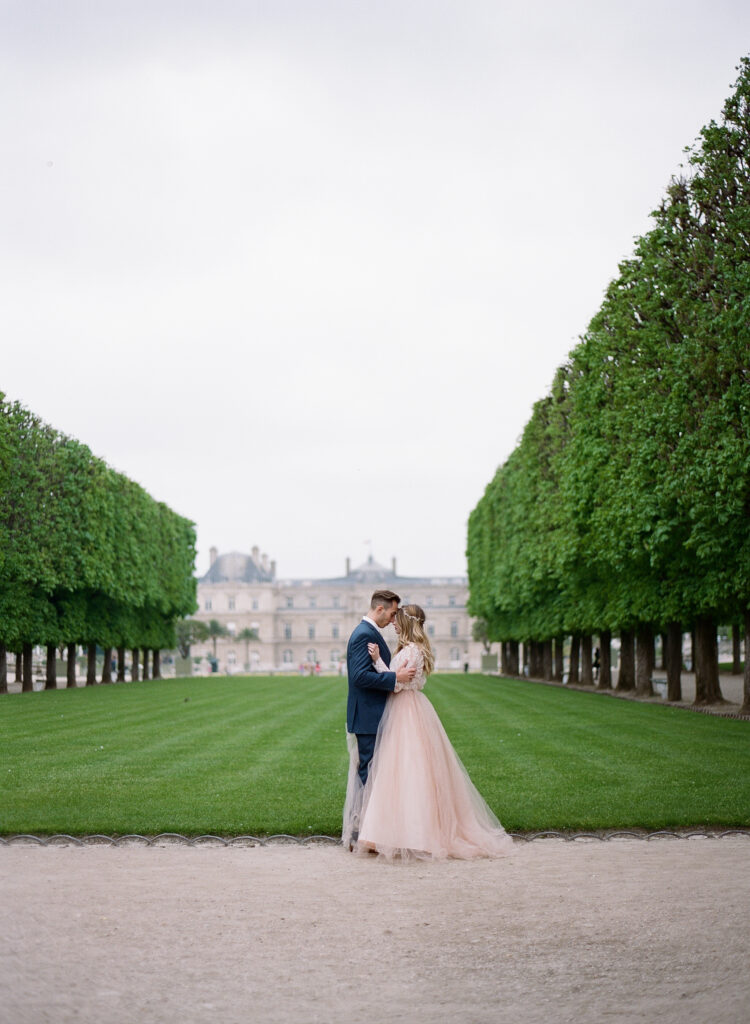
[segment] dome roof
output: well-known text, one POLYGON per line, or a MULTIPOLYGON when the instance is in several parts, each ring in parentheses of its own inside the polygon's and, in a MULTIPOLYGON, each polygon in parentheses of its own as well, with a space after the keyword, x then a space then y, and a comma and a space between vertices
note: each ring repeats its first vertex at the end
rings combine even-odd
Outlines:
POLYGON ((351 570, 346 577, 348 581, 353 582, 373 584, 380 584, 395 583, 399 578, 392 569, 386 567, 374 560, 373 556, 369 555, 368 559, 359 566, 351 570))
POLYGON ((208 571, 201 579, 201 583, 246 582, 272 582, 273 574, 255 561, 251 556, 236 551, 224 554, 218 555, 208 571))

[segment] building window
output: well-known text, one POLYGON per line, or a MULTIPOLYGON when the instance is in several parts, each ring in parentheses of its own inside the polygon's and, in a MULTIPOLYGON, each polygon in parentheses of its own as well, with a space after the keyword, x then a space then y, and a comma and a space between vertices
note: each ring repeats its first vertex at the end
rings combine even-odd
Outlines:
POLYGON ((338 649, 334 649, 331 653, 331 662, 339 662, 341 659, 341 653, 338 649))
POLYGON ((284 639, 292 639, 292 625, 289 623, 285 623, 283 628, 284 630, 284 639))
POLYGON ((293 596, 287 596, 286 599, 286 607, 291 609, 294 605, 293 604, 293 596))
POLYGON ((339 625, 333 623, 331 633, 333 639, 339 639, 339 625))
POLYGON ((258 610, 259 606, 259 603, 257 598, 253 598, 252 601, 252 610, 258 610))
POLYGON ((309 599, 309 607, 311 608, 315 608, 316 606, 316 597, 312 596, 309 599))
POLYGON ((340 600, 338 596, 334 596, 333 599, 333 607, 337 610, 340 606, 340 600))
POLYGON ((213 610, 212 609, 212 602, 210 598, 206 598, 204 606, 204 610, 209 611, 213 610))
POLYGON ((456 599, 454 595, 450 595, 448 603, 449 603, 449 607, 455 607, 456 605, 456 599))
POLYGON ((435 625, 432 624, 428 625, 427 630, 428 636, 433 637, 435 636, 435 625))
POLYGON ((228 610, 233 611, 235 610, 235 597, 229 597, 228 600, 228 610))
POLYGON ((317 663, 317 654, 315 649, 308 649, 307 654, 307 662, 313 665, 317 663))
POLYGON ((456 664, 460 663, 460 651, 458 647, 452 647, 450 650, 450 659, 452 664, 456 664))
POLYGON ((227 661, 229 665, 235 665, 237 660, 236 653, 234 650, 230 650, 227 655, 227 661))
POLYGON ((291 649, 284 649, 282 659, 284 664, 293 664, 293 653, 291 649))
POLYGON ((450 633, 451 637, 458 637, 459 633, 458 628, 458 621, 451 621, 450 626, 450 633))
POLYGON ((433 607, 433 599, 430 595, 426 599, 426 607, 430 608, 433 607))
POLYGON ((313 624, 309 624, 308 627, 308 638, 310 639, 314 639, 315 637, 315 625, 313 624))
POLYGON ((228 622, 227 627, 228 633, 232 636, 234 636, 236 632, 236 622, 228 622))

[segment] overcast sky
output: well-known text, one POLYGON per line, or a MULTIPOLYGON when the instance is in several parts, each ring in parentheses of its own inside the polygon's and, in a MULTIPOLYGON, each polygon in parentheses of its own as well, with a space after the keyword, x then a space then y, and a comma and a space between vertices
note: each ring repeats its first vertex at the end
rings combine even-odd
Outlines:
POLYGON ((464 573, 467 517, 598 306, 604 291, 701 127, 721 111, 741 55, 750 52, 750 5, 744 0, 587 0, 565 3, 467 0, 86 2, 0 2, 1 194, 0 257, 0 388, 198 524, 198 573, 207 570, 209 548, 267 551, 282 576, 334 576, 371 552, 406 575, 464 573))

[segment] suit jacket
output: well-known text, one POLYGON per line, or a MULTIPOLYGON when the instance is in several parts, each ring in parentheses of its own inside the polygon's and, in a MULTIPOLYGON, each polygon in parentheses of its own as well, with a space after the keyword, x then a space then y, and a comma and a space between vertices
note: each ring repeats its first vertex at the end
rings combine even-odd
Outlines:
POLYGON ((384 662, 390 665, 390 651, 378 629, 363 619, 351 634, 347 647, 348 698, 347 705, 347 730, 352 733, 376 734, 388 694, 394 690, 396 683, 396 672, 377 673, 366 645, 371 642, 377 642, 384 662))

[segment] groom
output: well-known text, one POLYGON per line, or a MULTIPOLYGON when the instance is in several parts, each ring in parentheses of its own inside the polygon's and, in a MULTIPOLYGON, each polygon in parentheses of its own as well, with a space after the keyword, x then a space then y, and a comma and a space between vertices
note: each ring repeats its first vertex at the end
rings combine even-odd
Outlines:
POLYGON ((396 684, 411 681, 415 673, 415 668, 399 668, 398 672, 377 673, 368 649, 368 643, 377 643, 382 658, 386 665, 390 664, 390 651, 380 631, 395 619, 400 600, 399 596, 390 590, 379 590, 372 595, 369 613, 364 616, 349 638, 347 649, 348 697, 347 708, 347 731, 356 735, 359 755, 358 774, 364 786, 367 780, 370 762, 373 755, 378 726, 384 710, 388 693, 393 691, 396 684))

